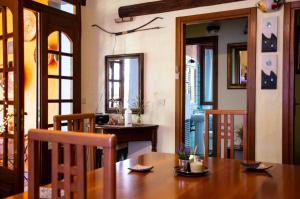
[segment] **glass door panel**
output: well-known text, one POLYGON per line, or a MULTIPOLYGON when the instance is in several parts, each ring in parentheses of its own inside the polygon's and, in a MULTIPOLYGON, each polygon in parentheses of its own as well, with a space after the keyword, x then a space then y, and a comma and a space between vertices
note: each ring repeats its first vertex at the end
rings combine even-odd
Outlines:
POLYGON ((14 113, 14 80, 13 55, 13 35, 11 34, 13 30, 12 15, 11 10, 7 7, 1 7, 1 14, 2 18, 1 25, 1 29, 2 35, 0 35, 1 45, 1 52, 0 56, 1 58, 2 66, 0 70, 1 76, 1 100, 1 128, 0 137, 3 137, 2 142, 0 146, 2 153, 0 155, 3 167, 10 170, 14 170, 14 163, 13 165, 14 154, 9 149, 13 148, 14 140, 14 113))
MULTIPOLYGON (((53 129, 53 116, 57 115, 77 113, 81 112, 81 108, 80 75, 81 70, 80 65, 80 23, 77 16, 70 15, 69 17, 62 17, 66 14, 60 16, 45 12, 40 12, 41 28, 44 31, 41 31, 41 69, 40 73, 41 79, 40 99, 41 109, 41 128, 53 129)), ((52 160, 46 155, 50 153, 48 144, 42 144, 41 158, 45 158, 41 162, 41 167, 45 172, 41 174, 41 183, 44 184, 49 183, 51 170, 48 163, 52 160)))
POLYGON ((55 31, 50 33, 48 37, 48 128, 53 127, 53 115, 67 114, 65 113, 71 114, 72 112, 70 107, 62 106, 62 103, 68 103, 69 105, 73 105, 73 50, 73 43, 68 36, 64 33, 60 31, 55 31), (61 109, 64 108, 64 110, 61 109))
POLYGON ((24 132, 23 121, 24 109, 23 111, 24 88, 20 87, 23 83, 23 79, 24 75, 22 65, 23 67, 23 56, 16 56, 18 55, 22 55, 23 49, 19 42, 15 41, 23 41, 23 36, 19 30, 19 24, 22 24, 18 14, 20 11, 19 1, 11 0, 2 0, 0 4, 0 190, 0 198, 22 191, 23 191, 24 185, 23 166, 24 168, 23 157, 24 145, 23 140, 24 132))

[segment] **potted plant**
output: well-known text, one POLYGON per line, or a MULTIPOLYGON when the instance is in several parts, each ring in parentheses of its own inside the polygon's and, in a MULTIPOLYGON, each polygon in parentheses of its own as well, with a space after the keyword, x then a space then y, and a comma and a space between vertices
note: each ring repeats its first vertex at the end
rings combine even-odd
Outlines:
POLYGON ((135 111, 136 116, 137 114, 137 123, 140 124, 142 123, 142 118, 141 116, 144 110, 145 106, 144 102, 143 101, 140 96, 138 97, 137 97, 135 101, 132 105, 133 108, 134 106, 135 111))
POLYGON ((118 124, 120 125, 124 124, 124 117, 125 109, 122 104, 121 101, 116 108, 115 106, 116 114, 117 114, 119 115, 118 120, 118 124))
POLYGON ((189 147, 185 147, 184 144, 180 144, 180 146, 176 149, 176 153, 178 157, 179 161, 179 167, 186 169, 189 161, 189 158, 191 154, 191 149, 189 147))

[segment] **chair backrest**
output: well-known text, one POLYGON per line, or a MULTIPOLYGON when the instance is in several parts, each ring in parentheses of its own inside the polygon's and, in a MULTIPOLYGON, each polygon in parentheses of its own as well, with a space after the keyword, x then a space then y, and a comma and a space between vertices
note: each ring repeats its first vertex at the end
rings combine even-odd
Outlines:
POLYGON ((29 140, 29 186, 28 193, 30 199, 39 199, 39 176, 40 172, 39 157, 39 142, 50 142, 52 145, 52 164, 51 168, 52 198, 61 198, 61 190, 64 190, 64 198, 73 198, 76 194, 76 198, 80 198, 84 199, 87 198, 86 175, 85 152, 85 146, 99 146, 103 147, 104 153, 104 162, 103 179, 105 183, 103 183, 103 198, 108 199, 112 199, 116 198, 116 169, 115 165, 116 159, 116 139, 115 135, 105 134, 107 135, 89 133, 73 132, 63 133, 59 131, 54 131, 38 129, 29 130, 28 138, 29 140), (63 161, 61 161, 59 150, 62 144, 64 152, 63 161), (71 153, 71 146, 76 146, 75 154, 71 153))
MULTIPOLYGON (((54 130, 61 130, 63 125, 67 125, 67 129, 68 131, 79 132, 83 132, 86 130, 90 133, 95 133, 95 114, 93 113, 81 113, 79 114, 59 115, 55 115, 53 118, 54 130), (87 122, 89 128, 85 128, 85 122, 87 122)), ((92 170, 96 168, 96 148, 94 147, 88 147, 87 152, 87 168, 88 170, 92 170)))
POLYGON ((217 157, 221 157, 221 141, 223 138, 224 142, 224 149, 223 147, 224 153, 224 158, 228 157, 227 149, 228 151, 228 144, 230 141, 230 158, 234 159, 234 153, 235 149, 234 144, 234 117, 239 115, 243 117, 243 142, 242 140, 243 148, 243 159, 247 159, 247 111, 245 110, 206 110, 205 113, 205 155, 208 156, 209 152, 209 117, 210 115, 215 116, 217 127, 217 132, 213 135, 216 135, 217 139, 216 147, 217 149, 217 157))
POLYGON ((66 122, 68 129, 68 131, 84 132, 84 122, 87 121, 88 121, 88 132, 95 132, 95 114, 93 113, 81 113, 79 114, 60 115, 56 115, 53 117, 54 123, 54 130, 61 130, 62 124, 63 126, 62 122, 66 122))

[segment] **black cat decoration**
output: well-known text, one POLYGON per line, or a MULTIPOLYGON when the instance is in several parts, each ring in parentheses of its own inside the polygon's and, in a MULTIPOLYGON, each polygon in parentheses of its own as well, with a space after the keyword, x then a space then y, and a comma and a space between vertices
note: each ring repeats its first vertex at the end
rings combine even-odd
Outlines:
POLYGON ((271 75, 268 75, 262 70, 261 87, 263 89, 277 89, 277 76, 272 70, 270 74, 271 75))
POLYGON ((272 38, 267 38, 263 33, 262 35, 262 52, 277 52, 277 38, 272 32, 271 37, 272 38))

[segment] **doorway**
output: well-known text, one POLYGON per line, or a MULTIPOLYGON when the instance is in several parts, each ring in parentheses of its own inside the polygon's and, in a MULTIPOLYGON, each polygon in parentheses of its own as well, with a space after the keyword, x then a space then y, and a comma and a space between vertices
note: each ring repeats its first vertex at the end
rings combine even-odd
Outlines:
POLYGON ((284 18, 284 41, 290 41, 288 42, 284 42, 284 53, 283 82, 283 138, 282 145, 283 163, 292 164, 300 164, 300 96, 300 2, 292 2, 285 5, 284 18))
MULTIPOLYGON (((184 145, 193 149, 197 147, 196 154, 204 154, 204 111, 208 109, 217 109, 218 105, 217 94, 218 96, 218 36, 206 36, 200 37, 186 38, 185 50, 186 54, 185 69, 185 108, 184 140, 184 145)), ((187 37, 189 28, 186 29, 187 37)), ((197 28, 203 24, 199 24, 198 23, 197 28)), ((193 31, 192 26, 189 30, 193 31)))
MULTIPOLYGON (((247 63, 248 67, 247 76, 247 86, 246 90, 247 96, 247 105, 248 119, 247 123, 248 129, 247 142, 248 145, 247 158, 254 160, 255 150, 255 109, 256 75, 256 68, 255 64, 256 56, 256 8, 248 8, 250 9, 245 9, 213 13, 192 16, 180 17, 176 18, 176 25, 177 29, 176 34, 176 101, 176 120, 175 124, 176 134, 176 147, 185 142, 188 141, 185 133, 187 124, 186 115, 186 87, 190 85, 186 85, 186 63, 187 59, 186 56, 188 40, 185 39, 188 24, 203 23, 211 23, 216 21, 237 19, 242 18, 246 18, 248 22, 246 26, 247 33, 248 59, 247 63)), ((211 106, 210 108, 218 108, 217 104, 214 100, 214 104, 206 104, 211 106)), ((194 130, 192 127, 190 130, 194 130)))

